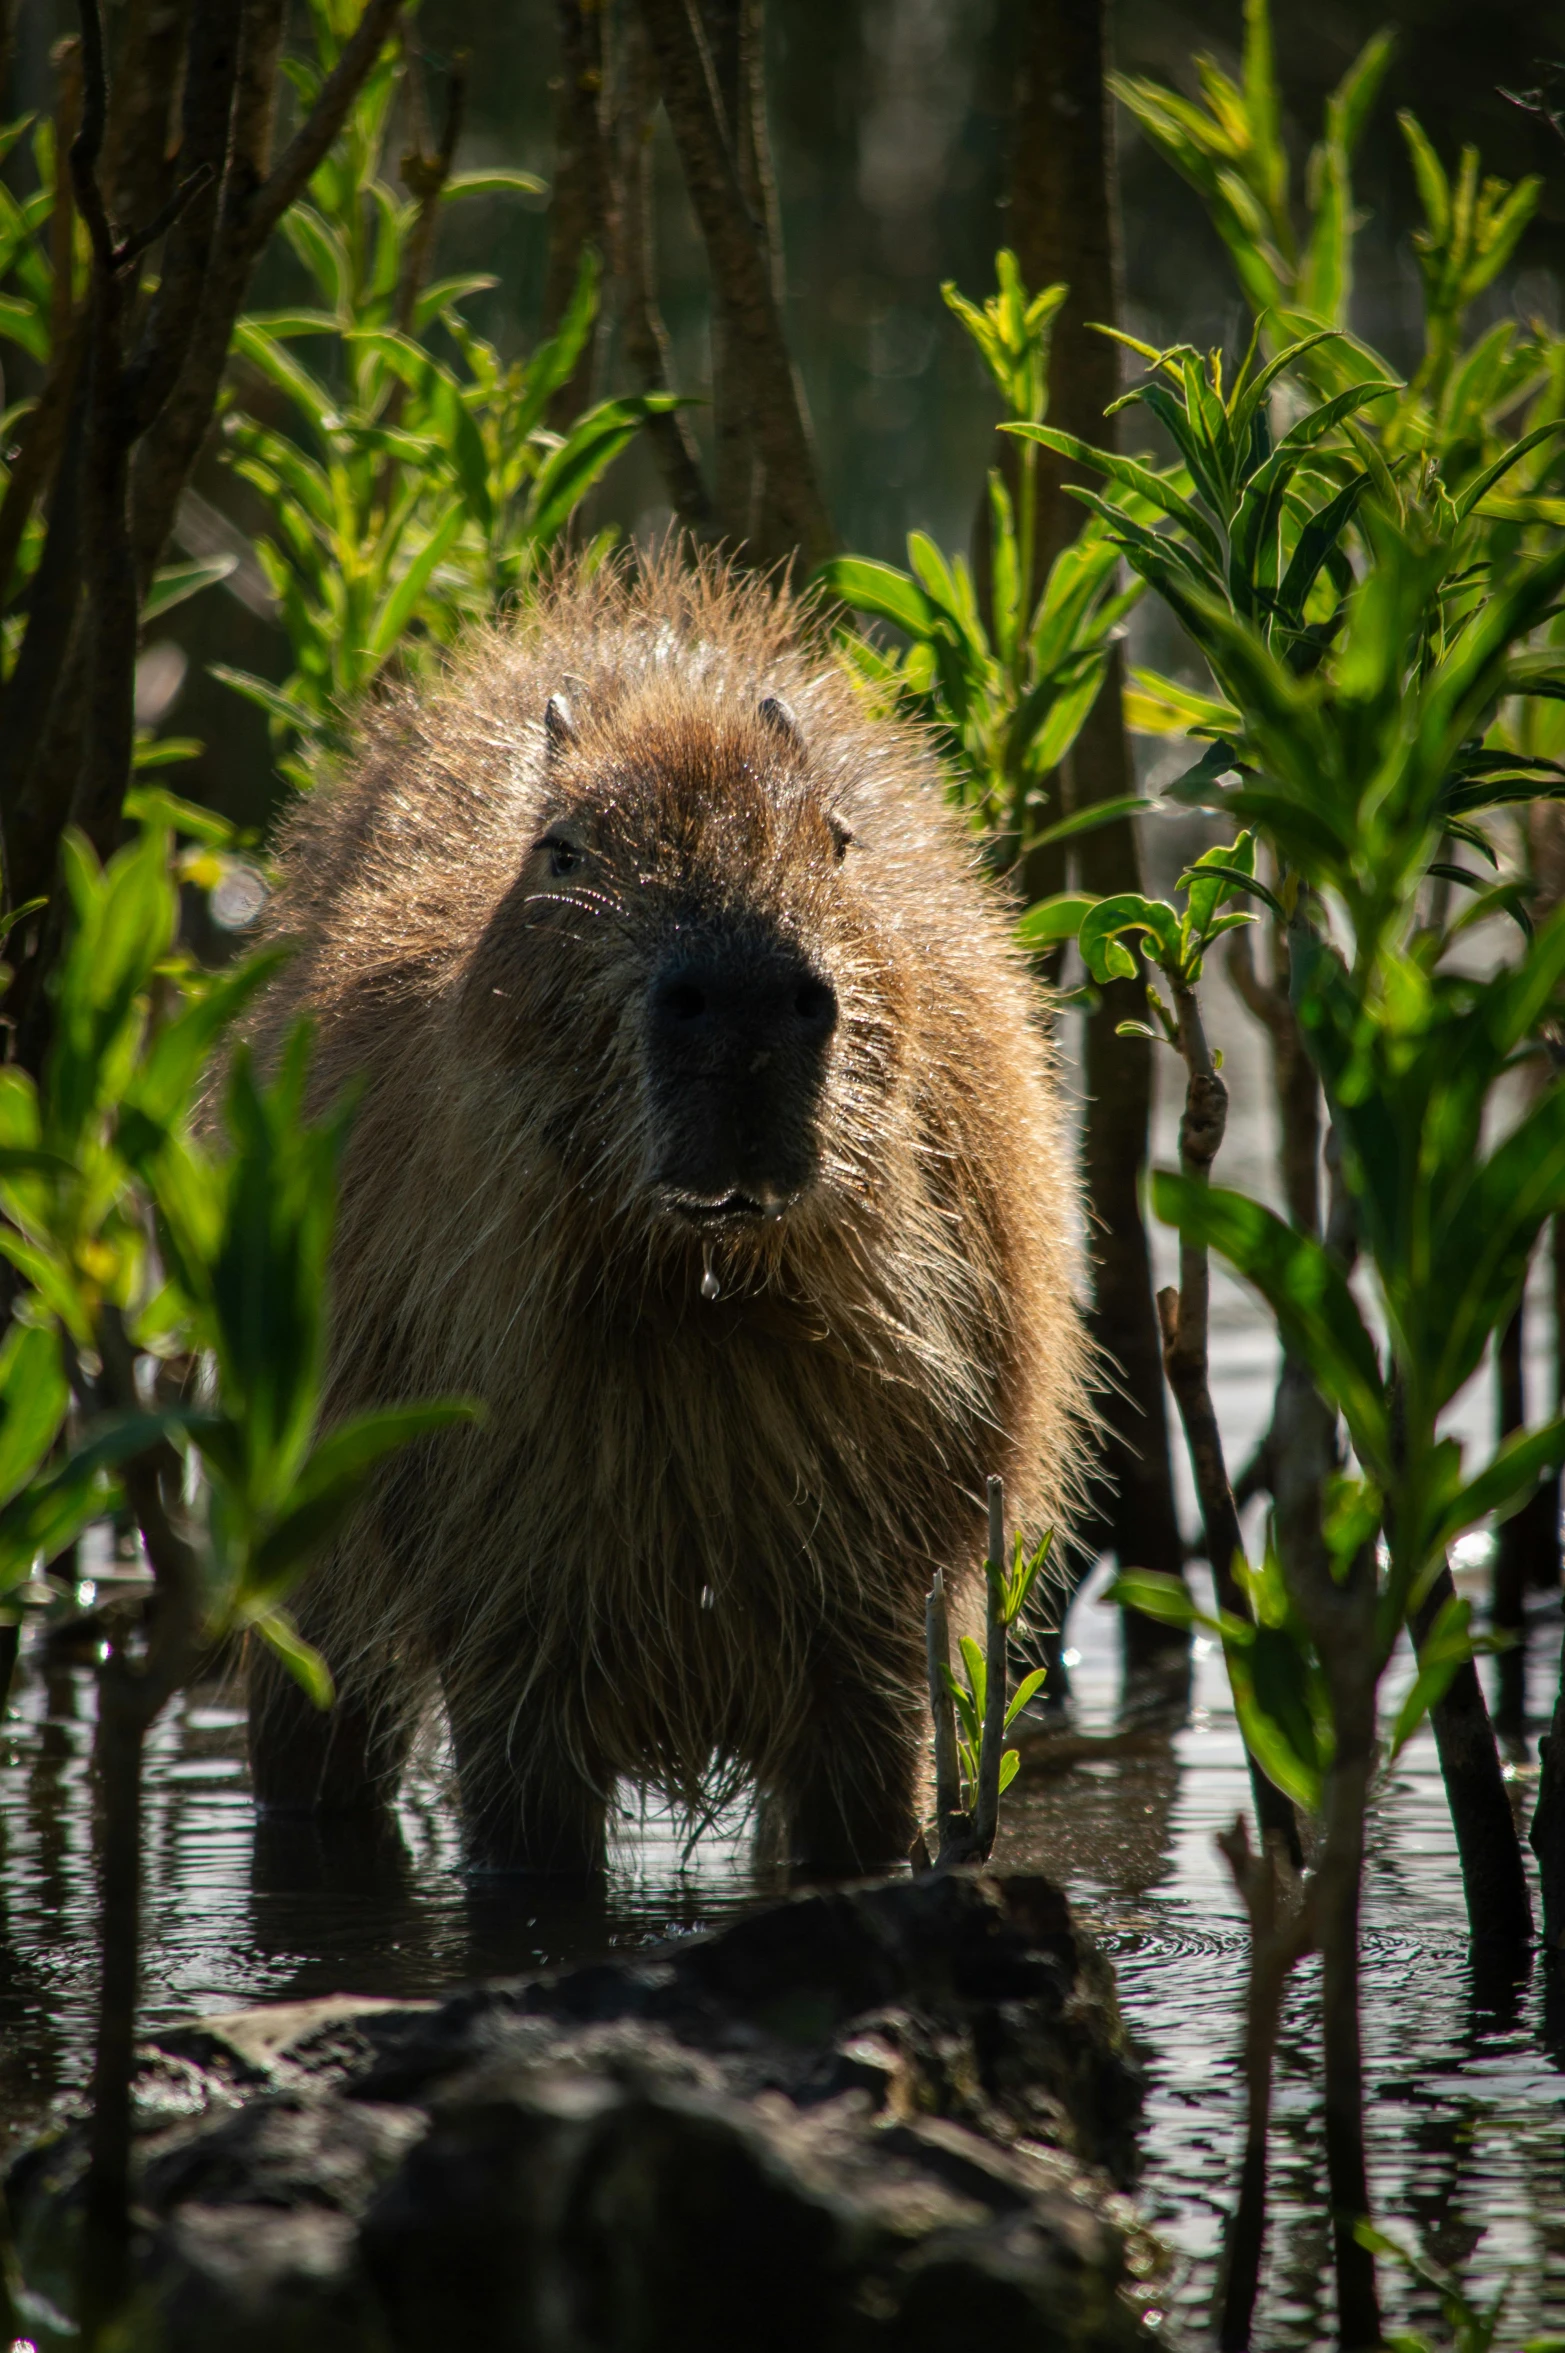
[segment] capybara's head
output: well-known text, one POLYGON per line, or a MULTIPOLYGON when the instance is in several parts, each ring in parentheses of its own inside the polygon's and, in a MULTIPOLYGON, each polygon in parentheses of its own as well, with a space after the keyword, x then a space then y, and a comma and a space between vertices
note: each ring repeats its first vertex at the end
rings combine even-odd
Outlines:
POLYGON ((545 766, 531 843, 468 968, 464 1017, 482 1037, 485 1061, 547 1112, 548 1139, 572 1180, 630 1229, 720 1241, 725 1265, 754 1255, 767 1231, 802 1213, 832 1217, 873 1194, 885 1096, 897 1083, 902 988, 898 956, 863 877, 838 767, 813 758, 807 727, 777 694, 707 698, 654 673, 598 708, 577 680, 562 683, 544 707, 545 766))

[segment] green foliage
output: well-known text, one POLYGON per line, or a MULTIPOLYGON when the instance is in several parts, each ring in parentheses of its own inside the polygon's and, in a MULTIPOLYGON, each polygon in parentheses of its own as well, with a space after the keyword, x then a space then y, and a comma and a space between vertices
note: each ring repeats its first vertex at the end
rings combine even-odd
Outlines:
MULTIPOLYGON (((890 653, 865 636, 845 634, 844 649, 867 687, 882 704, 934 727, 943 746, 958 799, 977 828, 1006 834, 1017 857, 1058 834, 1039 831, 1047 779, 1071 746, 1097 697, 1116 635, 1142 590, 1121 585, 1118 548, 1107 531, 1089 524, 1035 587, 1037 507, 1036 453, 1029 445, 1022 453, 1014 495, 999 467, 989 470, 989 614, 985 615, 965 557, 947 558, 923 532, 908 538, 909 571, 853 555, 829 560, 814 577, 830 598, 895 627, 910 643, 890 653)), ((998 291, 979 309, 947 284, 944 298, 974 340, 1015 424, 1037 426, 1046 412, 1051 326, 1068 289, 1057 285, 1029 297, 1012 253, 1002 250, 996 260, 998 291)), ((1106 822, 1143 803, 1130 799, 1084 813, 1073 826, 1106 822)))
POLYGON ((1256 312, 1298 308, 1331 325, 1344 321, 1350 294, 1353 234, 1357 223, 1351 187, 1351 162, 1392 55, 1392 37, 1384 31, 1372 36, 1328 100, 1322 135, 1309 157, 1305 187, 1308 226, 1302 238, 1297 231, 1290 195, 1290 165, 1282 134, 1280 93, 1276 84, 1268 0, 1246 0, 1242 80, 1237 84, 1207 56, 1195 59, 1205 105, 1196 105, 1151 80, 1116 75, 1110 84, 1149 142, 1200 194, 1229 252, 1245 295, 1256 312))
POLYGON ((374 1462, 393 1447, 436 1431, 469 1409, 444 1403, 361 1417, 321 1434, 328 1257, 347 1107, 311 1122, 305 1110, 309 1033, 296 1032, 274 1085, 260 1087, 242 1050, 235 1056, 227 1095, 228 1148, 218 1151, 195 1131, 195 1107, 230 1028, 280 961, 274 949, 211 977, 173 956, 178 911, 167 830, 153 822, 103 870, 79 836, 67 836, 66 867, 75 927, 58 979, 56 1030, 40 1085, 15 1066, 0 1072, 0 1247, 25 1285, 0 1357, 0 1595, 120 1501, 115 1473, 130 1460, 170 1446, 187 1457, 206 1500, 203 1615, 209 1635, 252 1623, 324 1700, 325 1674, 281 1610, 289 1586, 356 1504, 374 1462), (97 1368, 133 1366, 137 1359, 174 1368, 211 1363, 213 1398, 197 1406, 166 1396, 164 1383, 108 1403, 97 1368))
MULTIPOLYGON (((3 345, 9 343, 42 371, 57 370, 61 360, 60 337, 69 328, 88 273, 88 236, 78 216, 72 211, 70 287, 57 287, 53 256, 58 170, 54 125, 27 115, 0 128, 0 162, 25 143, 31 161, 34 186, 20 198, 0 183, 0 388, 5 382, 3 345)), ((10 675, 26 624, 28 591, 44 546, 46 519, 35 502, 21 533, 9 578, 0 578, 0 687, 10 675)), ((204 563, 175 563, 157 572, 143 613, 149 619, 232 572, 232 557, 204 563)), ((0 482, 0 501, 6 496, 37 402, 26 396, 0 409, 0 454, 0 482)))
POLYGON ((1258 368, 1256 339, 1227 388, 1220 353, 1202 357, 1183 344, 1162 352, 1136 342, 1151 376, 1114 406, 1143 405, 1165 426, 1179 450, 1182 468, 1170 475, 1041 425, 1009 427, 1106 476, 1114 496, 1077 490, 1136 568, 1192 630, 1202 602, 1215 601, 1241 619, 1259 621, 1265 643, 1298 671, 1316 663, 1353 576, 1340 542, 1371 479, 1370 468, 1346 463, 1327 439, 1357 411, 1392 394, 1396 382, 1383 378, 1357 383, 1305 410, 1274 442, 1267 396, 1278 380, 1331 335, 1325 330, 1298 341, 1258 368), (1137 518, 1149 507, 1174 526, 1161 534, 1137 518))
MULTIPOLYGON (((339 748, 349 707, 391 664, 416 665, 422 653, 523 594, 588 493, 649 417, 678 404, 665 393, 608 400, 585 411, 562 437, 544 422, 552 396, 569 380, 595 326, 600 262, 589 253, 560 328, 524 361, 508 362, 463 319, 461 301, 496 282, 481 276, 414 284, 421 202, 402 199, 384 175, 396 54, 389 48, 363 87, 343 134, 281 227, 312 288, 313 304, 245 317, 234 346, 257 415, 236 404, 224 419, 230 464, 263 500, 272 526, 256 545, 290 642, 294 669, 281 688, 225 667, 218 674, 268 713, 279 741, 298 744, 279 764, 295 785, 309 786, 312 754, 339 748)), ((317 58, 289 69, 306 103, 332 65, 345 26, 337 10, 316 13, 317 58)), ((440 193, 445 201, 502 190, 539 191, 526 173, 453 174, 440 193)))
MULTIPOLYGON (((1442 1420, 1515 1303, 1540 1226, 1565 1200, 1565 1130, 1558 1084, 1548 1084, 1500 1142, 1485 1114, 1557 999, 1565 948, 1553 927, 1485 981, 1461 971, 1451 951, 1476 921, 1506 912, 1528 931, 1523 885, 1500 877, 1491 813, 1562 788, 1564 505, 1552 492, 1565 374, 1557 342, 1504 324, 1462 350, 1465 312, 1506 264, 1539 191, 1483 179, 1470 152, 1450 180, 1411 118, 1402 120, 1424 208, 1425 353, 1408 385, 1344 328, 1353 236, 1347 165, 1387 56, 1372 42, 1334 98, 1310 169, 1308 235, 1295 234, 1264 0, 1249 0, 1243 86, 1203 66, 1204 110, 1144 83, 1120 86, 1149 137, 1204 195, 1257 318, 1250 351, 1229 384, 1219 355, 1141 347, 1149 376, 1126 399, 1157 417, 1177 453, 1170 471, 1026 427, 1104 480, 1085 501, 1183 625, 1216 691, 1138 674, 1132 722, 1206 743, 1169 798, 1216 810, 1254 835, 1277 875, 1269 890, 1246 874, 1287 937, 1295 1013, 1323 1082, 1385 1341, 1329 1251, 1252 1200, 1165 1172, 1154 1177, 1153 1205, 1191 1244, 1216 1249, 1265 1296, 1285 1345, 1344 1419, 1358 1466, 1323 1502, 1333 1576, 1352 1595, 1376 1676, 1464 1526, 1515 1509, 1565 1453, 1565 1428, 1522 1433, 1470 1468, 1442 1420)), ((1270 1777, 1305 1806, 1318 1806, 1334 1747, 1332 1684, 1280 1568, 1237 1565, 1253 1624, 1220 1631, 1246 1740, 1270 1777)), ((1189 973, 1174 909, 1152 903, 1087 909, 1077 921, 1088 968, 1105 978, 1132 937, 1167 974, 1189 973)), ((1427 1632, 1390 1740, 1399 1749, 1476 1647, 1465 1602, 1451 1599, 1427 1632)), ((1143 1580, 1120 1580, 1123 1597, 1165 1614, 1191 1605, 1143 1580)))
MULTIPOLYGON (((989 1670, 982 1646, 970 1636, 963 1636, 959 1645, 968 1680, 963 1681, 944 1663, 941 1672, 956 1711, 958 1760, 963 1782, 962 1802, 970 1811, 976 1802, 984 1754, 984 1726, 989 1670)), ((1018 1530, 1011 1566, 985 1561, 986 1576, 1002 1627, 1010 1628, 1019 1622, 1052 1550, 1052 1531, 1046 1533, 1030 1556, 1018 1530)), ((1037 1668, 1024 1675, 1008 1701, 1001 1731, 1007 1733, 1046 1681, 1046 1669, 1037 1668)), ((1020 1752, 1012 1748, 1001 1754, 998 1787, 1002 1795, 1019 1770, 1020 1752)))
MULTIPOLYGON (((1442 2353, 1493 2353, 1509 2296, 1511 2281, 1505 2281, 1485 2307, 1476 2303, 1457 2274, 1431 2262, 1416 2249, 1364 2221, 1356 2226, 1355 2234, 1362 2246, 1399 2265, 1413 2282, 1438 2296, 1443 2323, 1450 2334, 1441 2340, 1442 2353)), ((1389 2353, 1437 2353, 1432 2341, 1421 2333, 1391 2332, 1385 2341, 1389 2353)), ((1527 2338, 1518 2353, 1565 2353, 1565 2337, 1549 2334, 1527 2338)))

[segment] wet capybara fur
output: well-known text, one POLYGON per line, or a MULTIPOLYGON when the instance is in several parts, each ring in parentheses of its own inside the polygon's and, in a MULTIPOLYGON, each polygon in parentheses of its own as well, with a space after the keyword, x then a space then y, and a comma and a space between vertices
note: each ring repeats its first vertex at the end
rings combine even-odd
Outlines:
POLYGON ((874 717, 799 607, 773 588, 665 560, 587 577, 567 570, 522 617, 470 642, 437 683, 374 708, 349 771, 298 806, 284 833, 270 931, 299 943, 259 1024, 264 1053, 304 1011, 315 1017, 318 1096, 359 1085, 333 1264, 330 1413, 420 1396, 476 1396, 486 1415, 396 1457, 347 1536, 312 1574, 297 1613, 337 1676, 338 1705, 321 1716, 265 1658, 252 1669, 252 1754, 262 1804, 333 1809, 385 1804, 418 1726, 443 1701, 473 1856, 499 1866, 592 1869, 627 1779, 692 1810, 748 1785, 785 1854, 816 1872, 872 1868, 908 1851, 926 1746, 924 1599, 936 1567, 969 1613, 981 1590, 986 1473, 1003 1474, 1013 1521, 1034 1531, 1058 1522, 1072 1482, 1084 1358, 1073 1296, 1067 1125, 1029 977, 921 732, 874 717))

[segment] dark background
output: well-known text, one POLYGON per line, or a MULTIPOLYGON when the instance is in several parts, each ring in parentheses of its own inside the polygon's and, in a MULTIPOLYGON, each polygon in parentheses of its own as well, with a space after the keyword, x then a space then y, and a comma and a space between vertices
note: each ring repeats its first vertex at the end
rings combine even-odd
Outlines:
MULTIPOLYGON (((1017 50, 1027 21, 1023 0, 771 0, 768 61, 771 129, 785 231, 788 327, 820 448, 826 489, 844 547, 898 559, 908 529, 922 526, 948 547, 966 544, 998 412, 976 357, 939 298, 942 278, 977 296, 992 286, 992 252, 1005 240, 1017 50)), ((1391 25, 1398 48, 1355 167, 1361 212, 1353 325, 1399 366, 1417 356, 1420 304, 1410 233, 1420 216, 1395 111, 1416 111, 1450 171, 1468 140, 1503 178, 1542 173, 1544 198, 1503 283, 1483 299, 1475 325, 1510 309, 1565 328, 1565 146, 1499 94, 1537 85, 1541 58, 1565 56, 1565 24, 1557 1, 1400 0, 1386 8, 1342 0, 1275 0, 1274 29, 1297 192, 1327 94, 1372 31, 1391 25)), ((1225 255, 1197 200, 1120 117, 1124 323, 1151 341, 1235 342, 1242 311, 1225 255)), ((442 63, 459 47, 473 58, 462 167, 503 160, 549 175, 557 40, 551 0, 430 0, 419 17, 438 102, 442 63)), ((288 666, 280 632, 258 611, 230 591, 207 593, 164 625, 189 656, 183 689, 160 722, 206 739, 205 758, 169 777, 181 789, 252 820, 263 816, 272 790, 264 721, 201 672, 215 658, 277 676, 288 666)), ((527 350, 536 331, 548 236, 547 203, 503 197, 448 209, 437 266, 494 272, 501 285, 468 306, 473 322, 510 352, 527 350)), ((1112 12, 1118 66, 1195 92, 1192 55, 1205 50, 1238 74, 1239 0, 1126 0, 1112 12)), ((658 151, 661 292, 682 391, 710 391, 705 264, 664 125, 658 151)), ((25 0, 7 114, 50 103, 49 46, 75 22, 70 7, 25 0)), ((599 494, 593 519, 651 535, 668 517, 651 456, 634 448, 599 494)), ((237 489, 214 463, 201 476, 204 494, 242 516, 237 489)), ((258 306, 297 292, 276 258, 256 286, 258 306)), ((622 388, 611 346, 603 388, 622 388)))

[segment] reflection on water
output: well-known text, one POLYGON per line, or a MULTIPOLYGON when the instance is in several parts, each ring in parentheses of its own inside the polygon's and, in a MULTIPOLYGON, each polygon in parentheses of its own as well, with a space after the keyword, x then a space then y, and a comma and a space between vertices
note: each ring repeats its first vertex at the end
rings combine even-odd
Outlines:
MULTIPOLYGON (((148 1777, 146 2011, 150 2022, 331 1991, 429 1995, 467 1977, 584 1957, 719 1921, 758 1894, 741 1824, 711 1830, 687 1855, 669 1822, 649 1815, 626 1840, 602 1893, 550 1900, 522 1883, 462 1876, 452 1816, 437 1772, 418 1779, 401 1811, 401 1837, 378 1849, 302 1825, 256 1825, 248 1791, 240 1711, 211 1689, 193 1695, 157 1729, 148 1777)), ((1426 1733, 1401 1758, 1374 1815, 1366 1909, 1365 1997, 1375 2185, 1381 2214, 1484 2285, 1513 2274, 1512 2338, 1565 2323, 1564 1989, 1540 1980, 1519 1991, 1472 1986, 1454 1848, 1431 1742, 1426 1733)), ((1243 1921, 1211 1838, 1249 1798, 1219 1658, 1200 1656, 1192 1721, 1172 1738, 1137 1733, 1129 1749, 1017 1782, 998 1859, 1055 1874, 1103 1937, 1152 2073, 1143 2196, 1183 2264, 1179 2306, 1196 2322, 1207 2303, 1238 2136, 1238 2015, 1245 1961, 1243 1921)), ((93 1693, 85 1670, 31 1671, 0 1750, 0 2103, 14 2132, 35 2121, 52 2092, 84 2082, 93 1987, 91 1820, 86 1771, 93 1693)), ((1329 2342, 1330 2302, 1314 1973, 1307 1967, 1291 1989, 1279 2060, 1275 2135, 1276 2237, 1256 2342, 1281 2353, 1329 2342)), ((1077 1717, 1084 1729, 1112 1730, 1118 1678, 1113 1619, 1087 1589, 1071 1621, 1077 1717)), ((1540 1714, 1553 1679, 1557 1619, 1536 1626, 1529 1696, 1540 1714)), ((1393 2308, 1415 2316, 1400 2284, 1391 2283, 1393 2308)))

